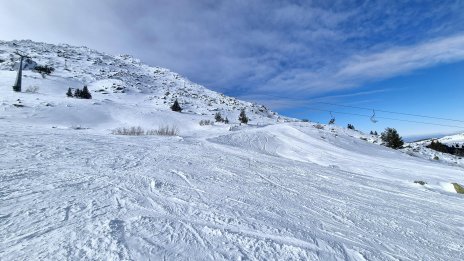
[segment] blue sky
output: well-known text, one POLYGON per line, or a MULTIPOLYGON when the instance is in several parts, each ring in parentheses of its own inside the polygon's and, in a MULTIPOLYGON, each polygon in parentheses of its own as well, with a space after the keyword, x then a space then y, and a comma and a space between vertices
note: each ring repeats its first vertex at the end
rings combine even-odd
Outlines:
MULTIPOLYGON (((391 1, 341 1, 213 0, 140 0, 126 1, 120 0, 82 1, 60 0, 22 1, 0 0, 0 23, 2 27, 1 38, 5 40, 22 39, 87 46, 113 54, 128 53, 140 58, 148 64, 166 67, 210 88, 223 93, 263 104, 285 115, 323 122, 328 121, 330 115, 326 112, 308 110, 310 106, 314 109, 338 111, 346 113, 368 114, 372 112, 318 103, 313 101, 333 103, 463 120, 464 110, 458 101, 463 100, 464 38, 464 1, 391 1)), ((382 120, 373 125, 368 118, 334 113, 338 124, 345 125, 349 122, 363 130, 374 129, 380 131, 387 126, 396 127, 403 136, 464 131, 460 128, 415 124, 405 122, 382 120)), ((387 117, 449 125, 464 125, 464 122, 450 122, 377 113, 379 117, 387 117)))

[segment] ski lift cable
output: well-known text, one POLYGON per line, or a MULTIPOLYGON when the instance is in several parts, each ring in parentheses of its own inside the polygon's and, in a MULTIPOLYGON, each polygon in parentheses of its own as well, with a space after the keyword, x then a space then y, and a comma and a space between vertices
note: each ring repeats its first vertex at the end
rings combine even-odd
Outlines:
MULTIPOLYGON (((385 113, 401 115, 417 117, 440 120, 457 122, 464 123, 464 120, 462 120, 447 118, 442 117, 430 116, 421 114, 417 114, 407 113, 394 111, 375 109, 374 107, 375 112, 381 112, 385 113)), ((322 104, 331 105, 335 106, 351 108, 363 110, 368 110, 370 111, 374 109, 373 108, 369 108, 357 106, 347 105, 336 103, 313 101, 310 98, 306 101, 311 104, 316 104, 314 103, 322 104)), ((266 96, 276 98, 291 99, 295 100, 295 97, 291 97, 276 95, 265 94, 261 96, 266 96)), ((301 107, 305 107, 307 106, 303 106, 301 107)), ((376 117, 379 118, 381 117, 376 117)))
MULTIPOLYGON (((397 112, 392 111, 375 109, 375 111, 379 112, 383 112, 385 113, 402 115, 418 117, 434 119, 450 121, 460 122, 464 123, 464 120, 460 120, 447 118, 437 117, 424 115, 407 113, 397 112)), ((335 103, 321 102, 312 102, 315 103, 324 104, 336 106, 352 108, 366 110, 373 110, 370 108, 361 107, 357 106, 345 105, 335 103)), ((380 118, 382 117, 378 117, 376 118, 380 118)))
MULTIPOLYGON (((423 124, 430 125, 441 126, 446 127, 450 127, 464 129, 464 126, 451 125, 435 123, 428 122, 418 121, 409 120, 401 119, 386 117, 378 117, 376 118, 382 119, 398 121, 413 123, 423 124)), ((307 108, 310 110, 321 111, 339 113, 337 114, 342 114, 358 116, 363 117, 370 117, 370 115, 369 115, 354 113, 345 112, 333 111, 326 110, 313 108, 307 108)))

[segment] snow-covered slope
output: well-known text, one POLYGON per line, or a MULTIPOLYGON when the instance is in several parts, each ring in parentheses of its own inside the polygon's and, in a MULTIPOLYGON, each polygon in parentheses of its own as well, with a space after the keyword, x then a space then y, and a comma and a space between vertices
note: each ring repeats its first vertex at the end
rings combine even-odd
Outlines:
POLYGON ((450 135, 437 139, 440 142, 444 144, 451 145, 455 145, 457 144, 461 146, 464 145, 464 133, 460 133, 458 134, 450 135))
POLYGON ((26 108, 21 114, 28 119, 33 114, 35 119, 41 118, 36 123, 55 125, 63 124, 68 125, 76 124, 97 129, 111 128, 133 124, 149 127, 153 127, 158 122, 149 122, 150 114, 169 111, 175 99, 178 99, 185 114, 195 115, 192 117, 181 117, 177 121, 188 119, 213 119, 214 113, 219 112, 233 123, 237 121, 240 110, 245 109, 253 124, 265 124, 288 120, 262 106, 238 100, 210 90, 166 69, 144 65, 138 60, 126 55, 113 57, 84 47, 74 47, 67 45, 54 45, 29 41, 15 41, 11 42, 0 42, 0 85, 3 91, 0 102, 0 109, 4 111, 3 117, 8 117, 9 112, 17 110, 14 105, 19 98, 26 108), (13 53, 17 51, 30 56, 30 61, 24 63, 23 91, 39 88, 36 95, 20 94, 9 92, 16 78, 15 69, 19 67, 19 57, 13 53), (68 88, 82 88, 87 84, 94 98, 89 101, 66 98, 65 94, 68 88), (44 78, 38 73, 30 70, 32 64, 52 66, 55 70, 51 75, 44 78), (55 116, 60 118, 55 121, 55 116))
POLYGON ((460 156, 439 152, 426 147, 430 145, 433 140, 436 140, 443 144, 450 146, 454 146, 458 145, 461 148, 464 144, 464 134, 456 134, 454 135, 446 136, 441 138, 435 139, 427 139, 414 142, 407 143, 402 151, 412 156, 433 160, 441 162, 445 164, 455 165, 459 166, 464 167, 464 159, 460 156))
POLYGON ((464 196, 456 193, 452 183, 464 184, 464 176, 462 167, 406 154, 380 146, 376 137, 337 127, 290 121, 259 106, 226 97, 189 82, 183 88, 184 79, 165 69, 151 68, 125 56, 113 57, 83 48, 49 45, 24 41, 0 43, 0 54, 0 122, 0 260, 327 260, 464 260, 464 196), (39 64, 54 66, 56 71, 44 79, 37 72, 25 71, 24 88, 38 86, 38 93, 14 93, 11 88, 15 75, 10 55, 16 49, 26 52, 39 64), (111 130, 118 127, 141 126, 147 129, 174 124, 180 131, 179 136, 124 136, 111 134, 111 130), (68 98, 64 95, 68 87, 77 88, 88 84, 94 98, 90 100, 68 98), (232 124, 199 125, 199 120, 212 119, 217 110, 228 117, 232 124), (244 107, 252 120, 250 125, 237 125, 237 114, 244 107), (171 112, 168 108, 176 97, 186 110, 182 113, 171 112), (68 60, 64 70, 64 52, 68 60), (425 181, 425 186, 413 181, 425 181))

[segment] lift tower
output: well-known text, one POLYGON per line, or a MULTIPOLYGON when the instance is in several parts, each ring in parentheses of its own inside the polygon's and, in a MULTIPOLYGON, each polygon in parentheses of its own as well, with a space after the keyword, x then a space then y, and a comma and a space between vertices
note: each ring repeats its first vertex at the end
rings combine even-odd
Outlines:
POLYGON ((17 92, 21 92, 22 77, 23 61, 24 58, 30 58, 29 56, 22 54, 17 51, 14 53, 17 54, 19 57, 20 55, 20 65, 19 67, 17 76, 16 81, 13 87, 13 90, 17 92))

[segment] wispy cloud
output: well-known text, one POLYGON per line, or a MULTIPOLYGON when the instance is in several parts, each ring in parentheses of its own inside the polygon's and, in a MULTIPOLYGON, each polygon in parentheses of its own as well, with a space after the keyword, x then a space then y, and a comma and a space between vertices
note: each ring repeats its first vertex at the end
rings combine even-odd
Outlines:
POLYGON ((307 69, 292 69, 285 71, 268 81, 266 86, 265 84, 256 90, 262 92, 269 91, 274 93, 277 92, 285 92, 287 86, 298 95, 302 93, 309 95, 324 93, 336 90, 340 90, 358 87, 371 81, 383 79, 409 73, 415 70, 442 64, 451 63, 464 60, 464 34, 461 34, 428 41, 409 46, 393 47, 374 52, 364 52, 361 54, 354 54, 332 65, 321 69, 315 72, 307 69))
POLYGON ((418 69, 444 63, 449 63, 464 60, 464 34, 427 42, 412 46, 391 48, 381 52, 364 55, 356 55, 350 58, 334 76, 340 80, 355 83, 358 81, 362 81, 376 79, 380 79, 406 73, 418 69))

